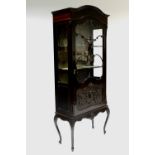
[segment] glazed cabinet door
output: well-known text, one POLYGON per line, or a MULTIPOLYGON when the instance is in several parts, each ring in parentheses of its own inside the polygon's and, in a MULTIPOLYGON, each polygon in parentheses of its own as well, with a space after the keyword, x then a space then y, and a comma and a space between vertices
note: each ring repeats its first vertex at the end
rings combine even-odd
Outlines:
POLYGON ((104 40, 104 30, 102 25, 97 21, 93 19, 87 19, 85 20, 79 21, 75 24, 74 37, 74 46, 75 46, 73 50, 74 52, 73 59, 75 62, 75 75, 78 82, 79 83, 83 83, 90 78, 101 79, 103 75, 103 71, 104 65, 103 58, 104 46, 103 48, 104 40))
POLYGON ((75 63, 75 77, 77 81, 78 85, 75 95, 76 100, 76 104, 75 109, 76 113, 80 113, 85 112, 97 107, 103 106, 104 103, 105 105, 105 87, 104 70, 105 68, 104 59, 105 46, 104 48, 105 42, 105 30, 106 30, 100 22, 94 19, 84 19, 86 20, 81 20, 76 23, 74 27, 74 48, 73 59, 75 63))

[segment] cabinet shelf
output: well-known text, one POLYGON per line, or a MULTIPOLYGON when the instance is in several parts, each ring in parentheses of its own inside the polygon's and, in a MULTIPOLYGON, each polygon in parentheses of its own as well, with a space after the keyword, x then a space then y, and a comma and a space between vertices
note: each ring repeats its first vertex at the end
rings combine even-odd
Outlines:
POLYGON ((64 49, 68 47, 66 46, 58 46, 58 48, 64 48, 64 49))
MULTIPOLYGON (((88 69, 96 68, 100 68, 104 66, 100 66, 86 65, 77 65, 77 70, 88 69)), ((59 67, 58 69, 60 70, 67 71, 68 71, 68 67, 59 67)))

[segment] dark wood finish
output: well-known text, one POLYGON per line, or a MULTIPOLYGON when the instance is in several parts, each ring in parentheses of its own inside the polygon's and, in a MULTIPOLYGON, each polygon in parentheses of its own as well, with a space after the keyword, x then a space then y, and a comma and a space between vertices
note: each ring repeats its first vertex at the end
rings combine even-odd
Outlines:
MULTIPOLYGON (((100 112, 107 112, 107 117, 103 129, 104 133, 106 133, 106 126, 109 116, 110 112, 109 108, 107 104, 106 91, 106 41, 107 23, 107 19, 109 15, 104 14, 101 10, 93 6, 86 5, 78 8, 68 8, 57 11, 52 12, 53 16, 54 48, 55 87, 56 112, 54 118, 55 125, 59 135, 60 139, 59 143, 63 142, 62 141, 62 137, 57 124, 57 119, 60 118, 64 120, 68 121, 71 127, 71 146, 72 152, 74 149, 74 128, 76 121, 80 121, 84 118, 88 118, 92 120, 92 128, 94 128, 94 117, 100 112), (93 75, 94 69, 93 71, 94 66, 91 68, 94 62, 94 54, 91 59, 91 53, 93 49, 93 42, 97 40, 100 36, 95 39, 85 37, 83 34, 78 34, 75 30, 78 26, 89 25, 89 23, 93 25, 97 25, 95 29, 102 28, 102 54, 103 58, 101 58, 103 65, 98 67, 102 68, 103 73, 99 78, 93 75), (88 66, 78 66, 78 57, 76 49, 78 36, 86 45, 86 47, 81 46, 81 48, 88 48, 88 53, 86 56, 91 60, 88 66), (88 21, 88 23, 84 21, 88 21)), ((83 55, 80 60, 82 64, 86 57, 83 55)), ((92 37, 92 32, 88 34, 92 37)))

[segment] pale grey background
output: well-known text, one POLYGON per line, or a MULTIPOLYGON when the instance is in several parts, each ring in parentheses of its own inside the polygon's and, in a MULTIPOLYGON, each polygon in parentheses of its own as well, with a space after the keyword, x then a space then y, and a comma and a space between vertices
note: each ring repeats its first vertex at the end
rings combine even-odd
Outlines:
POLYGON ((75 127, 75 150, 74 154, 88 154, 92 155, 96 154, 115 155, 128 155, 129 153, 128 142, 129 138, 129 111, 128 107, 129 101, 129 62, 128 58, 129 50, 129 37, 128 0, 83 0, 31 0, 27 0, 27 155, 37 155, 72 154, 70 150, 70 129, 68 123, 63 121, 58 121, 63 140, 61 146, 58 142, 58 136, 53 122, 53 118, 55 110, 54 91, 54 80, 53 57, 53 32, 51 11, 61 9, 67 7, 78 7, 82 5, 94 5, 100 8, 104 12, 110 15, 108 23, 107 44, 107 94, 109 106, 111 110, 111 114, 107 129, 107 134, 103 136, 103 126, 106 114, 100 113, 95 119, 95 129, 91 130, 91 121, 86 119, 82 120, 82 122, 78 122, 75 127))

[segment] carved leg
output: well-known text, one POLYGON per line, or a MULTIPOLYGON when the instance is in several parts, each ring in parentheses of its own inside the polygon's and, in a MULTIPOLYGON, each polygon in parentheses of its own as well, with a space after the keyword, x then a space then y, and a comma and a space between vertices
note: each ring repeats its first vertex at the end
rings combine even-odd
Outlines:
POLYGON ((94 118, 91 118, 92 122, 92 127, 94 130, 94 118))
POLYGON ((75 122, 74 121, 70 121, 72 122, 68 122, 70 123, 71 131, 71 150, 74 151, 74 130, 75 122))
POLYGON ((104 134, 106 134, 106 130, 105 129, 107 124, 108 118, 109 120, 110 111, 108 107, 107 106, 106 113, 107 111, 107 116, 105 122, 103 130, 104 128, 104 134))
POLYGON ((60 138, 59 143, 61 144, 62 143, 62 139, 61 134, 58 127, 57 122, 58 117, 55 115, 54 118, 55 127, 56 127, 58 133, 60 138))

